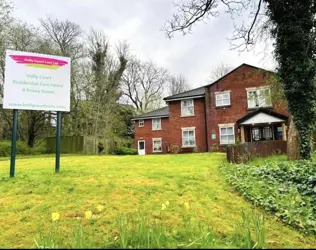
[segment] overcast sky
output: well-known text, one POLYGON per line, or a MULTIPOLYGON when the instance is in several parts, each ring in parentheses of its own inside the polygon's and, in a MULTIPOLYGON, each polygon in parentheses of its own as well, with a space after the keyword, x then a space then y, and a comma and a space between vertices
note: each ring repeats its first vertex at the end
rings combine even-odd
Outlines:
POLYGON ((272 69, 275 67, 271 53, 264 55, 262 46, 258 45, 254 51, 240 53, 234 50, 230 50, 230 45, 227 38, 231 37, 233 30, 233 22, 229 15, 222 15, 218 18, 212 19, 206 23, 199 23, 194 28, 192 34, 185 36, 179 33, 171 40, 167 38, 164 33, 160 30, 165 21, 170 18, 175 9, 174 9, 172 0, 13 0, 15 7, 14 17, 18 18, 33 24, 38 24, 38 19, 47 15, 61 19, 67 19, 80 25, 83 29, 87 30, 91 27, 104 30, 113 44, 121 40, 127 40, 131 46, 133 53, 142 59, 147 60, 151 60, 168 69, 175 74, 183 74, 188 80, 189 84, 193 87, 197 87, 206 84, 213 67, 220 63, 224 63, 236 67, 243 63, 246 63, 265 68, 272 69))

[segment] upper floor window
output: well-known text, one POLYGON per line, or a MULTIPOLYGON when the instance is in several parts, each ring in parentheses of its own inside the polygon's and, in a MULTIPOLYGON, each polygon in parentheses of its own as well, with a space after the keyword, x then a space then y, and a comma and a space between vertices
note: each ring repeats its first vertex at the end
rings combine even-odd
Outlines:
POLYGON ((139 120, 139 127, 144 127, 144 120, 139 120))
POLYGON ((182 128, 182 147, 194 147, 196 145, 195 136, 195 127, 191 128, 182 128))
POLYGON ((271 99, 270 87, 261 87, 259 88, 251 88, 247 89, 248 108, 252 108, 267 107, 272 106, 271 99))
POLYGON ((152 130, 161 130, 161 119, 159 118, 155 118, 157 119, 152 119, 152 130))
POLYGON ((231 103, 230 96, 230 92, 228 91, 224 92, 221 92, 215 93, 216 103, 216 107, 225 106, 229 106, 231 103))
POLYGON ((191 100, 182 100, 181 103, 181 116, 193 116, 194 114, 194 103, 193 99, 189 99, 191 100))

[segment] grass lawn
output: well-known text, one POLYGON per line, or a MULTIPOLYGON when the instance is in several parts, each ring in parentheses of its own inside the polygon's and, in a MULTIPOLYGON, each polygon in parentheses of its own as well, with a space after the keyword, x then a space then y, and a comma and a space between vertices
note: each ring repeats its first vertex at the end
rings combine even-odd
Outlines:
MULTIPOLYGON (((60 174, 54 174, 54 156, 18 159, 16 166, 16 178, 9 179, 9 161, 3 158, 0 162, 0 248, 32 248, 36 247, 34 239, 39 239, 39 233, 46 235, 54 228, 60 230, 64 236, 65 245, 73 237, 73 229, 82 221, 88 241, 97 247, 106 247, 109 242, 114 242, 118 237, 119 228, 117 220, 121 214, 133 216, 144 214, 150 220, 165 225, 170 232, 170 247, 174 247, 172 237, 192 247, 200 247, 194 244, 194 238, 190 239, 183 234, 184 220, 189 220, 192 226, 192 232, 196 225, 209 225, 216 239, 215 247, 238 247, 234 240, 238 232, 236 225, 240 222, 242 209, 250 211, 253 207, 241 197, 235 194, 224 180, 217 167, 225 158, 225 154, 215 153, 204 153, 202 154, 170 155, 133 156, 65 156, 61 158, 61 170, 60 174), (83 218, 79 220, 89 209, 96 215, 96 219, 88 221, 83 218), (53 212, 57 212, 61 215, 59 221, 52 222, 51 216, 53 212), (101 213, 96 209, 99 204, 105 207, 101 213), (161 206, 169 201, 169 206, 161 206)), ((283 248, 311 248, 316 246, 316 238, 304 236, 293 229, 282 224, 272 217, 260 210, 255 210, 265 215, 265 227, 266 247, 283 248)))

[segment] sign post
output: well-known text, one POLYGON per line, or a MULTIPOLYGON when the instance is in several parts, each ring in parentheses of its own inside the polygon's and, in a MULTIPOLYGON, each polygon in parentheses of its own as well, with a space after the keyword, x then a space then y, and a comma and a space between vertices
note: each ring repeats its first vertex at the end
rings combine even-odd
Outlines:
POLYGON ((61 139, 61 118, 62 120, 61 112, 57 112, 57 116, 56 133, 56 155, 55 168, 55 172, 58 173, 59 173, 60 169, 60 157, 61 139))
POLYGON ((10 176, 14 178, 15 172, 16 140, 16 136, 18 121, 18 110, 57 111, 56 142, 56 159, 55 172, 59 172, 60 168, 60 147, 61 125, 61 112, 70 112, 70 66, 71 62, 70 58, 51 55, 47 55, 35 53, 8 50, 6 51, 5 70, 4 88, 3 109, 13 109, 13 118, 12 141, 11 153, 10 176))
POLYGON ((15 175, 15 167, 16 149, 16 139, 17 135, 18 117, 18 111, 19 110, 15 109, 13 111, 13 120, 12 135, 11 152, 10 170, 10 176, 12 179, 15 175))

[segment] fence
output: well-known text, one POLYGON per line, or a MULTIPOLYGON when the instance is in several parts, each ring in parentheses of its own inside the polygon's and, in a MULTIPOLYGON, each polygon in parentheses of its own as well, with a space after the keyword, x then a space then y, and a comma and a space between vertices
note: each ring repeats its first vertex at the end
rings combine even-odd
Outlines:
POLYGON ((261 141, 259 142, 249 142, 237 145, 234 145, 230 147, 228 147, 226 153, 228 162, 235 163, 244 163, 249 161, 251 157, 266 157, 271 155, 280 154, 286 154, 287 152, 287 142, 285 141, 261 141))
MULTIPOLYGON (((79 136, 62 136, 61 139, 61 153, 75 153, 94 154, 98 154, 98 143, 102 141, 104 148, 103 153, 108 154, 110 153, 115 146, 114 144, 114 140, 112 139, 97 140, 97 139, 93 137, 79 136)), ((47 139, 46 137, 47 148, 48 152, 53 153, 57 152, 56 151, 56 137, 48 137, 47 139)))

